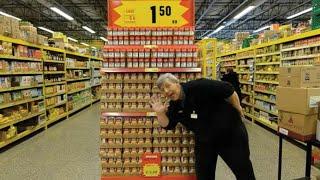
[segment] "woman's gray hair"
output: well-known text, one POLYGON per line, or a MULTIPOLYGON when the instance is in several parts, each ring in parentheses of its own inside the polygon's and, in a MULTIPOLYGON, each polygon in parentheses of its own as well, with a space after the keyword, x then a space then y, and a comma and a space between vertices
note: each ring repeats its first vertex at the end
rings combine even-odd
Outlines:
POLYGON ((157 81, 156 82, 157 87, 158 87, 160 90, 162 86, 165 81, 169 81, 173 83, 179 83, 179 79, 177 77, 170 73, 168 73, 160 75, 157 81))

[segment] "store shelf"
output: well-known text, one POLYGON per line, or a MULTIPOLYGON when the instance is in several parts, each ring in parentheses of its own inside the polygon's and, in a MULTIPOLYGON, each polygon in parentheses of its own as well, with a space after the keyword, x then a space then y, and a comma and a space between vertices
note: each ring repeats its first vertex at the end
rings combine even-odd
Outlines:
POLYGON ((51 60, 44 60, 44 62, 49 63, 54 63, 65 64, 65 61, 51 60))
POLYGON ((64 105, 68 102, 66 101, 62 101, 64 102, 61 102, 57 104, 49 106, 46 107, 47 110, 54 108, 59 106, 64 105))
POLYGON ((275 95, 276 95, 276 92, 268 91, 255 89, 254 91, 268 94, 275 95))
POLYGON ((280 62, 266 62, 264 63, 257 63, 254 65, 258 66, 271 65, 280 65, 280 62))
POLYGON ((274 53, 269 53, 256 55, 256 57, 263 57, 276 55, 280 55, 280 52, 272 52, 274 53))
POLYGON ((244 72, 236 71, 238 74, 252 74, 254 72, 250 72, 248 71, 244 72))
POLYGON ((255 84, 252 82, 244 81, 240 81, 241 84, 246 84, 251 85, 255 84))
POLYGON ((258 122, 276 131, 278 130, 278 125, 275 123, 273 123, 268 120, 260 118, 253 116, 253 119, 258 122))
POLYGON ((109 72, 120 73, 139 72, 173 72, 201 72, 201 68, 101 68, 101 72, 109 72))
POLYGON ((90 80, 92 78, 88 77, 86 78, 72 79, 68 79, 65 81, 69 82, 80 81, 86 80, 90 80))
POLYGON ((252 93, 244 91, 241 91, 242 94, 245 94, 251 96, 252 94, 252 93))
POLYGON ((254 119, 254 116, 249 113, 244 112, 244 115, 253 119, 254 119))
POLYGON ((245 57, 237 57, 237 60, 249 59, 253 59, 255 57, 253 56, 247 56, 245 57))
POLYGON ((83 91, 90 89, 92 87, 87 87, 85 88, 84 88, 72 91, 67 93, 68 95, 72 94, 83 91))
POLYGON ((90 57, 91 60, 103 61, 103 58, 94 57, 90 57))
POLYGON ((68 115, 68 113, 63 113, 65 114, 60 115, 57 117, 51 120, 48 120, 47 122, 47 126, 53 123, 62 119, 63 118, 67 117, 68 115))
POLYGON ((248 67, 253 66, 253 64, 251 65, 237 65, 237 67, 248 67))
POLYGON ((60 85, 66 84, 66 83, 64 80, 63 82, 59 82, 49 83, 45 83, 45 86, 49 86, 60 85))
POLYGON ((24 57, 10 56, 8 56, 0 55, 0 59, 12 60, 21 61, 28 61, 39 62, 43 61, 40 59, 32 58, 24 57))
POLYGON ((95 76, 92 78, 102 78, 102 76, 95 76))
POLYGON ((235 59, 230 59, 218 61, 220 62, 224 62, 235 61, 237 59, 233 58, 235 59))
POLYGON ((51 51, 55 52, 64 53, 65 51, 65 50, 58 48, 46 46, 42 46, 43 50, 51 51))
POLYGON ((58 93, 47 95, 45 95, 45 98, 50 98, 56 96, 63 95, 66 93, 64 92, 60 92, 58 93))
POLYGON ((269 103, 276 104, 276 102, 274 101, 272 101, 268 99, 262 98, 255 96, 254 99, 255 99, 267 102, 269 103))
POLYGON ((0 93, 3 92, 13 91, 20 90, 30 89, 35 88, 39 88, 43 86, 44 85, 39 85, 35 86, 21 86, 17 87, 5 88, 0 89, 0 93))
POLYGON ((320 46, 320 44, 311 44, 309 45, 301 46, 297 47, 289 48, 282 49, 281 52, 285 52, 290 51, 298 50, 307 48, 316 47, 320 46))
POLYGON ((72 110, 68 112, 68 116, 69 115, 87 106, 93 103, 92 102, 91 100, 90 102, 83 105, 72 110))
POLYGON ((0 143, 0 148, 2 148, 22 138, 29 135, 38 130, 46 126, 44 125, 40 125, 31 130, 27 130, 21 133, 10 139, 0 143))
POLYGON ((240 103, 253 107, 253 104, 243 101, 240 103))
POLYGON ((236 67, 238 65, 235 64, 233 65, 223 65, 223 67, 236 67))
POLYGON ((25 46, 32 47, 40 49, 41 47, 37 45, 30 43, 21 39, 17 39, 8 37, 6 36, 1 36, 0 34, 0 39, 1 41, 10 42, 14 44, 24 45, 25 46))
POLYGON ((103 67, 91 67, 94 69, 101 69, 103 67))
POLYGON ((90 70, 90 68, 84 67, 66 67, 67 71, 68 69, 73 70, 90 70))
POLYGON ((65 71, 45 71, 44 74, 48 75, 53 74, 65 74, 65 71))
MULTIPOLYGON (((92 57, 86 55, 74 52, 66 51, 66 55, 70 55, 77 56, 81 57, 88 58, 87 60, 90 60, 88 59, 92 57)), ((80 59, 79 58, 79 60, 80 60, 80 59)))
POLYGON ((7 127, 8 127, 15 124, 23 121, 28 120, 35 117, 45 113, 44 111, 42 112, 41 112, 30 114, 20 119, 15 119, 17 120, 12 121, 2 124, 0 124, 0 129, 7 127))
POLYGON ((35 101, 42 100, 43 100, 44 97, 42 95, 41 97, 33 98, 28 99, 14 102, 4 104, 0 104, 0 109, 2 109, 10 107, 19 105, 35 101))
POLYGON ((0 75, 42 75, 42 72, 13 72, 1 73, 0 71, 0 75))
POLYGON ((270 84, 274 84, 279 85, 279 82, 275 81, 269 81, 259 80, 255 80, 255 82, 264 83, 270 84))
POLYGON ((255 74, 279 74, 279 72, 267 72, 262 71, 258 72, 255 72, 255 74))
POLYGON ((154 112, 131 112, 133 113, 127 112, 117 112, 119 113, 113 112, 104 112, 106 113, 102 113, 101 112, 102 116, 107 117, 123 117, 121 116, 126 117, 147 117, 145 116, 151 117, 155 117, 156 115, 156 113, 154 112))
POLYGON ((315 54, 313 55, 299 56, 290 57, 282 58, 281 57, 281 61, 292 60, 306 59, 319 57, 320 55, 320 54, 315 54))
POLYGON ((273 115, 278 116, 278 113, 267 110, 259 106, 255 105, 254 108, 255 108, 268 113, 273 115))

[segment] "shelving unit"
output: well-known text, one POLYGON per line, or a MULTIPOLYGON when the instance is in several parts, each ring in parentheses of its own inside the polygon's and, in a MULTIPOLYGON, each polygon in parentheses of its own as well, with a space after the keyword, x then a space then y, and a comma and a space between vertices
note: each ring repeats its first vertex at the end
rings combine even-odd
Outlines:
POLYGON ((67 100, 66 91, 66 74, 65 54, 59 49, 53 48, 48 49, 43 49, 42 52, 43 52, 44 74, 45 81, 44 85, 45 97, 45 101, 47 121, 47 126, 65 117, 63 114, 67 113, 66 100, 67 100), (58 71, 55 72, 46 72, 51 68, 58 71))
POLYGON ((100 71, 102 67, 102 63, 103 59, 97 57, 93 57, 90 59, 91 77, 91 86, 92 90, 93 100, 99 100, 101 97, 101 77, 102 79, 101 73, 100 71))
POLYGON ((215 39, 203 39, 197 43, 198 47, 198 56, 201 62, 202 62, 202 66, 203 72, 202 70, 203 75, 202 76, 209 79, 216 79, 217 72, 216 71, 217 62, 216 61, 216 46, 217 40, 215 39))
POLYGON ((0 54, 0 61, 1 68, 0 73, 0 81, 1 79, 0 89, 0 148, 4 147, 36 131, 45 126, 44 118, 45 114, 43 84, 43 75, 42 70, 43 64, 41 54, 41 50, 39 47, 29 46, 26 44, 22 45, 13 39, 0 36, 0 45, 3 47, 2 52, 8 54, 0 54), (11 41, 5 41, 7 40, 13 40, 11 41))
MULTIPOLYGON (((5 116, 0 116, 0 148, 4 147, 16 141, 37 131, 42 128, 46 128, 51 124, 60 120, 68 117, 78 111, 100 100, 98 97, 92 101, 91 83, 91 67, 89 63, 87 67, 83 68, 66 68, 66 56, 78 56, 82 58, 86 58, 86 61, 92 60, 101 62, 101 58, 87 56, 76 53, 71 53, 61 49, 36 45, 17 39, 0 36, 0 45, 5 44, 4 48, 11 48, 7 51, 12 53, 0 54, 0 65, 5 68, 0 70, 0 79, 4 80, 0 86, 0 114, 5 116), (79 106, 72 109, 68 109, 67 88, 67 84, 80 81, 88 80, 87 94, 89 98, 78 102, 79 106), (88 71, 88 77, 81 79, 67 79, 67 73, 69 70, 82 71, 88 71), (22 126, 27 123, 35 125, 22 132, 15 132, 14 127, 18 126, 22 126), (8 130, 12 131, 12 137, 3 139, 8 130), (8 66, 12 66, 15 71, 8 71, 8 66), (22 48, 26 49, 28 52, 23 51, 22 48), (24 67, 24 69, 19 69, 19 67, 24 67), (14 77, 11 79, 7 78, 14 77), (11 99, 13 97, 16 99, 11 99)), ((76 96, 76 92, 68 96, 76 96)), ((99 84, 93 85, 98 89, 99 84)), ((86 91, 85 88, 78 92, 86 91)), ((97 66, 93 68, 99 70, 97 66)))
MULTIPOLYGON (((245 115, 247 118, 260 123, 272 129, 277 130, 277 125, 274 120, 279 116, 276 107, 276 88, 279 84, 278 75, 279 77, 279 66, 294 66, 298 65, 309 66, 320 64, 320 44, 318 43, 320 39, 320 30, 314 30, 308 32, 266 43, 263 43, 255 46, 234 51, 223 54, 217 55, 217 61, 221 63, 228 62, 234 62, 235 56, 241 53, 248 53, 254 51, 254 55, 238 57, 235 59, 242 60, 250 57, 254 59, 254 79, 253 81, 254 87, 251 92, 242 90, 242 94, 246 94, 248 96, 252 96, 253 100, 244 100, 243 103, 245 111, 245 115), (247 107, 252 105, 252 107, 247 107)), ((240 83, 243 85, 248 85, 249 83, 240 78, 240 83)), ((242 72, 238 71, 239 76, 246 75, 247 71, 242 72)), ((247 66, 237 64, 236 68, 246 68, 247 66)), ((224 68, 231 66, 229 65, 225 66, 221 66, 224 74, 224 68)))
POLYGON ((87 106, 92 104, 91 80, 92 74, 91 76, 90 61, 90 57, 83 55, 82 55, 75 53, 67 52, 66 55, 66 60, 67 64, 66 68, 67 72, 67 100, 68 98, 67 106, 69 115, 87 106))

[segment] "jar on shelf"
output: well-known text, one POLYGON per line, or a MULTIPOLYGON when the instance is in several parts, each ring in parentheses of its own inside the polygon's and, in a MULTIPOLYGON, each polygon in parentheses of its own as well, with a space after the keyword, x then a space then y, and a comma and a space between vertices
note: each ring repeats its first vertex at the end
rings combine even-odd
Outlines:
POLYGON ((157 66, 157 58, 152 58, 151 61, 151 65, 150 63, 151 68, 156 68, 157 66))
POLYGON ((187 59, 183 57, 182 59, 181 57, 181 65, 180 63, 181 68, 186 68, 187 66, 187 59))
POLYGON ((132 68, 133 66, 133 59, 132 58, 128 58, 127 61, 127 66, 128 68, 132 68))
POLYGON ((180 66, 181 68, 181 58, 176 58, 175 61, 175 67, 179 68, 180 66))
POLYGON ((161 58, 157 58, 157 66, 155 67, 162 68, 163 66, 163 59, 161 58))
POLYGON ((133 66, 134 68, 138 68, 139 67, 139 63, 138 58, 134 58, 133 61, 133 66))

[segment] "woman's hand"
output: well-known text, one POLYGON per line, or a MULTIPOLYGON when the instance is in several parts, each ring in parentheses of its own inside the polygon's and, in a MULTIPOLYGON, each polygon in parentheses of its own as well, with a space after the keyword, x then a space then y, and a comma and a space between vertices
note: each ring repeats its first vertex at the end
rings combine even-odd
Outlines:
POLYGON ((151 101, 149 102, 152 107, 153 111, 155 111, 157 113, 166 113, 168 109, 169 104, 166 102, 167 103, 163 103, 161 102, 161 98, 158 96, 152 96, 151 101))

